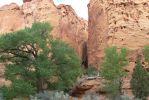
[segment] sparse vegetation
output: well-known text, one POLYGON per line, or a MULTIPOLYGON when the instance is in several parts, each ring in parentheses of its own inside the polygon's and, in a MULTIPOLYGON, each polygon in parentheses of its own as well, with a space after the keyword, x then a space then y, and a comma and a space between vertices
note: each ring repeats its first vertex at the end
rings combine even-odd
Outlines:
POLYGON ((112 95, 112 97, 116 97, 116 96, 121 94, 121 89, 122 79, 121 79, 125 74, 125 70, 124 72, 123 67, 127 65, 128 61, 127 63, 127 57, 126 59, 128 52, 129 51, 125 48, 122 48, 119 54, 116 47, 109 47, 111 48, 107 48, 105 52, 106 56, 105 54, 105 59, 101 69, 101 75, 104 77, 105 81, 105 88, 107 92, 109 92, 110 95, 112 95))
POLYGON ((147 100, 146 97, 149 96, 149 86, 148 88, 149 84, 149 76, 148 72, 144 69, 141 63, 140 58, 138 58, 136 62, 136 64, 133 74, 132 73, 131 85, 133 92, 136 98, 139 98, 143 100, 147 100))
POLYGON ((81 65, 80 61, 75 52, 73 48, 72 48, 67 44, 59 40, 56 40, 52 38, 49 34, 52 29, 52 27, 47 23, 39 23, 39 22, 33 24, 32 28, 26 28, 22 30, 16 32, 10 33, 5 34, 0 37, 0 59, 2 63, 7 62, 5 72, 5 77, 6 79, 11 81, 12 82, 10 86, 9 87, 5 86, 2 88, 3 94, 4 97, 9 100, 16 97, 29 97, 29 95, 33 95, 36 93, 43 92, 46 88, 47 90, 47 86, 51 89, 61 90, 64 91, 68 91, 77 79, 77 77, 81 76, 82 74, 81 65))
POLYGON ((86 74, 89 76, 97 76, 98 74, 98 70, 94 67, 88 67, 90 68, 86 69, 86 74))

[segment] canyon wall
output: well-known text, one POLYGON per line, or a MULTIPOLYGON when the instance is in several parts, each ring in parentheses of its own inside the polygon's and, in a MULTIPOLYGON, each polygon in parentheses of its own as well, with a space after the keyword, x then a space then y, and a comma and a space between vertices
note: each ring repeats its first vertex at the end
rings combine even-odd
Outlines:
MULTIPOLYGON (((101 63, 98 62, 102 62, 104 55, 104 50, 106 47, 115 46, 119 49, 123 47, 124 47, 128 48, 130 52, 129 60, 130 64, 135 62, 136 54, 138 54, 145 45, 149 45, 149 0, 90 0, 90 2, 88 6, 89 10, 89 19, 88 23, 89 29, 88 50, 89 48, 89 58, 90 64, 96 65, 96 67, 98 63, 99 67, 98 65, 99 68, 101 63)), ((129 69, 132 73, 133 68, 130 67, 129 69)))
POLYGON ((129 48, 130 53, 128 58, 129 60, 129 65, 125 68, 129 74, 124 80, 124 85, 123 87, 125 94, 130 94, 130 82, 132 72, 135 65, 135 60, 138 54, 142 54, 141 50, 145 45, 149 45, 149 0, 90 0, 90 3, 88 5, 89 18, 88 22, 83 19, 79 18, 74 11, 69 5, 63 5, 55 6, 53 0, 23 0, 24 4, 21 6, 16 5, 18 4, 13 3, 9 5, 6 5, 0 8, 0 33, 2 34, 15 31, 22 29, 26 27, 31 27, 32 23, 38 21, 46 21, 50 23, 53 27, 51 34, 56 38, 61 39, 65 41, 75 48, 77 53, 81 58, 82 52, 82 45, 87 41, 88 46, 88 50, 89 64, 94 66, 99 69, 101 64, 104 58, 104 52, 105 48, 112 46, 117 46, 118 49, 125 47, 129 48))
POLYGON ((100 65, 103 60, 104 54, 104 50, 106 47, 115 46, 119 49, 123 47, 125 47, 129 49, 129 55, 128 60, 129 58, 129 64, 126 68, 127 73, 128 71, 128 76, 124 78, 123 91, 125 94, 132 95, 131 92, 130 81, 132 72, 135 65, 135 61, 138 54, 139 55, 143 56, 142 50, 145 45, 149 45, 149 0, 90 0, 90 2, 88 6, 89 12, 89 19, 88 23, 89 27, 89 37, 88 41, 89 63, 90 64, 100 69, 100 65))
POLYGON ((104 50, 107 46, 108 27, 108 21, 107 17, 108 19, 106 8, 104 4, 101 1, 97 0, 91 0, 89 5, 88 6, 89 19, 88 24, 89 28, 88 29, 89 34, 88 43, 88 50, 89 64, 92 64, 97 67, 101 62, 103 60, 104 54, 104 50))
POLYGON ((63 39, 62 40, 68 43, 73 47, 74 47, 79 56, 81 57, 82 53, 82 44, 86 41, 87 41, 88 34, 87 29, 87 21, 86 21, 83 19, 78 17, 72 7, 68 5, 61 5, 57 7, 54 4, 53 0, 24 0, 24 4, 23 5, 19 7, 17 4, 13 3, 9 5, 6 5, 0 8, 0 33, 3 34, 7 32, 11 32, 16 31, 22 29, 26 27, 31 27, 32 23, 35 22, 39 21, 41 22, 45 21, 50 23, 53 28, 53 29, 51 33, 55 38, 63 39))
POLYGON ((149 44, 149 9, 149 0, 90 0, 90 2, 88 6, 89 10, 89 19, 88 23, 89 27, 89 37, 88 41, 89 57, 90 64, 96 64, 99 62, 101 62, 104 55, 103 51, 106 47, 111 46, 116 46, 119 48, 126 47, 133 51, 137 50, 141 48, 145 45, 149 44))

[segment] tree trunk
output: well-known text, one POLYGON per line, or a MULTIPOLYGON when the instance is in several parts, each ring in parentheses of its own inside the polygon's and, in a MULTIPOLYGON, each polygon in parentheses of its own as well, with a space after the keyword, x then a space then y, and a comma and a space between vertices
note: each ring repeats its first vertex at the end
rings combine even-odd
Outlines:
POLYGON ((43 79, 42 79, 38 77, 37 80, 36 84, 37 86, 37 93, 42 92, 44 92, 43 85, 43 79))
POLYGON ((122 81, 124 80, 120 79, 119 82, 119 92, 121 96, 123 94, 122 89, 122 81))

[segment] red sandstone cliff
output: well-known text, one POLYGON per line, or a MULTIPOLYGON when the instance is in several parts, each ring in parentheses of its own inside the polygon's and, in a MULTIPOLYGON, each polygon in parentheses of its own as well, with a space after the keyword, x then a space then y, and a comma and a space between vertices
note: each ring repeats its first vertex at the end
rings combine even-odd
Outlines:
POLYGON ((108 21, 107 17, 108 19, 107 12, 105 6, 101 1, 97 0, 91 0, 89 5, 88 6, 89 19, 88 24, 89 28, 88 31, 89 29, 88 47, 89 60, 89 64, 93 64, 97 66, 98 66, 99 63, 100 65, 102 58, 103 60, 104 54, 104 50, 107 46, 107 42, 108 30, 108 21))
POLYGON ((89 45, 88 46, 89 52, 89 56, 90 64, 97 64, 102 58, 104 54, 103 51, 107 46, 117 46, 118 48, 125 47, 129 48, 131 51, 135 51, 141 48, 145 45, 149 45, 149 35, 147 34, 149 31, 149 0, 90 0, 90 4, 88 5, 89 11, 89 20, 88 24, 89 28, 89 37, 88 41, 89 45))
POLYGON ((128 72, 128 76, 124 79, 123 90, 124 88, 124 93, 127 94, 131 95, 130 84, 131 75, 133 71, 133 69, 135 65, 135 61, 137 54, 141 55, 142 53, 141 49, 146 45, 149 45, 149 34, 147 34, 149 31, 149 0, 90 0, 90 4, 88 5, 89 11, 89 20, 88 24, 89 32, 88 46, 89 58, 90 64, 92 64, 99 68, 101 63, 104 56, 104 50, 106 47, 113 46, 117 46, 119 50, 119 48, 125 47, 129 48, 130 53, 128 58, 129 60, 129 64, 126 69, 128 72), (99 66, 96 65, 98 64, 99 66))
POLYGON ((2 34, 8 32, 16 31, 22 29, 26 27, 30 27, 34 21, 46 21, 50 23, 53 27, 52 35, 57 38, 59 38, 67 42, 72 45, 75 49, 79 56, 81 56, 82 48, 82 44, 86 41, 88 36, 87 27, 87 21, 78 17, 72 7, 68 5, 61 5, 57 7, 54 4, 53 0, 24 0, 24 4, 20 7, 16 4, 13 3, 9 5, 6 5, 0 8, 0 33, 2 34))
POLYGON ((53 27, 52 35, 57 38, 59 38, 71 44, 75 49, 80 56, 82 52, 82 44, 88 39, 88 44, 89 64, 97 65, 101 65, 104 55, 104 49, 109 46, 117 46, 118 48, 125 47, 130 48, 129 65, 126 70, 130 73, 123 83, 125 83, 123 87, 126 91, 123 92, 130 92, 130 85, 129 83, 133 69, 134 68, 136 55, 141 53, 141 48, 145 45, 149 45, 149 34, 147 34, 149 31, 149 0, 90 0, 90 4, 88 5, 89 11, 89 20, 87 26, 87 22, 77 16, 74 11, 70 6, 66 5, 61 5, 57 7, 54 4, 52 0, 24 0, 24 4, 20 7, 15 4, 6 5, 0 8, 0 33, 10 32, 25 28, 26 27, 30 27, 34 21, 46 21, 50 22, 53 27))

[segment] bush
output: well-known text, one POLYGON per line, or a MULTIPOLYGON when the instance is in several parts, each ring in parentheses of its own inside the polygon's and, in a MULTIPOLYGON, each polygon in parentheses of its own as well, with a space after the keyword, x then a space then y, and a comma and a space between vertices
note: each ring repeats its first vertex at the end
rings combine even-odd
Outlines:
POLYGON ((33 100, 69 100, 70 96, 69 95, 64 93, 65 92, 60 91, 62 92, 55 91, 51 92, 48 92, 44 91, 46 92, 36 94, 35 96, 31 96, 30 99, 33 100))

